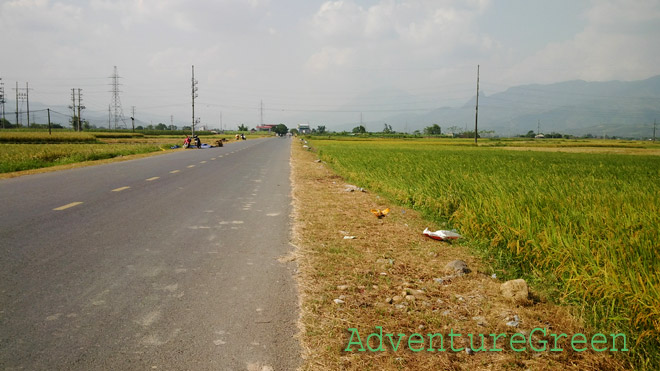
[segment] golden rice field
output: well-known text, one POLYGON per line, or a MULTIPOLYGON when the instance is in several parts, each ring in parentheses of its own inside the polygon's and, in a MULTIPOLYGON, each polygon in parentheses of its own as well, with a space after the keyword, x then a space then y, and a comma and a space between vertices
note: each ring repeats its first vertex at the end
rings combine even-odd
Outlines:
POLYGON ((161 150, 161 146, 150 144, 49 144, 45 145, 25 144, 4 144, 0 143, 0 173, 4 173, 53 166, 85 161, 99 160, 134 154, 147 153, 161 150))
MULTIPOLYGON (((498 275, 506 278, 524 276, 547 289, 551 300, 576 306, 595 328, 606 331, 627 333, 635 345, 630 354, 637 365, 660 365, 660 156, 639 154, 648 143, 627 145, 637 151, 634 155, 591 152, 573 153, 546 151, 512 151, 505 148, 455 145, 446 140, 315 140, 310 141, 312 147, 318 150, 320 157, 348 181, 384 196, 392 202, 420 210, 439 227, 456 228, 465 238, 464 242, 480 251, 496 268, 498 275)), ((555 142, 555 148, 567 145, 555 142)), ((588 142, 578 146, 588 147, 588 142)))
POLYGON ((52 135, 46 131, 2 131, 0 135, 0 173, 5 173, 87 161, 106 159, 122 156, 159 151, 164 148, 168 148, 174 140, 166 138, 155 141, 146 140, 142 134, 126 133, 97 133, 62 131, 53 131, 52 135))

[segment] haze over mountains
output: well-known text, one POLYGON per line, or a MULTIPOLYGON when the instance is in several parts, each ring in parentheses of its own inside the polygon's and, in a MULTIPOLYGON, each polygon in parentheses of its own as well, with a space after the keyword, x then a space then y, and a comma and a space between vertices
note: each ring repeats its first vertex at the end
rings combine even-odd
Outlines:
MULTIPOLYGON (((626 82, 616 81, 600 82, 570 81, 546 85, 523 85, 510 88, 503 92, 491 95, 480 92, 479 103, 479 130, 495 131, 495 135, 506 136, 526 133, 530 130, 536 132, 539 125, 541 133, 559 132, 568 134, 643 138, 652 136, 654 118, 660 120, 660 75, 645 80, 626 82)), ((384 123, 391 125, 395 130, 412 132, 433 124, 439 124, 446 133, 450 127, 458 127, 464 130, 474 130, 476 93, 475 96, 460 107, 444 107, 423 113, 406 113, 391 115, 380 120, 367 122, 367 129, 373 131, 382 130, 384 123)), ((355 123, 343 125, 340 129, 351 130, 355 123)))
MULTIPOLYGON (((643 80, 626 82, 619 81, 589 82, 579 80, 543 85, 537 84, 516 86, 490 96, 481 90, 479 101, 479 131, 494 131, 494 135, 507 136, 522 134, 539 129, 541 133, 559 132, 563 134, 647 138, 652 137, 654 120, 660 120, 660 75, 643 80)), ((428 97, 418 97, 399 89, 388 88, 355 97, 344 105, 333 109, 307 112, 303 115, 293 114, 282 123, 293 129, 299 123, 309 123, 312 128, 324 124, 329 131, 350 131, 360 123, 360 114, 364 113, 364 124, 368 131, 381 131, 386 123, 392 126, 395 131, 412 133, 434 124, 440 125, 445 133, 458 130, 474 130, 475 96, 462 104, 429 110, 424 107, 434 107, 428 97)), ((70 109, 63 105, 48 106, 39 102, 30 102, 31 120, 45 123, 45 107, 55 110, 52 121, 67 125, 70 109)), ((170 125, 170 117, 166 113, 150 112, 139 112, 135 125, 143 125, 163 123, 170 125)), ((108 127, 108 111, 83 110, 82 118, 99 127, 108 127)), ((8 121, 15 122, 13 114, 15 103, 7 96, 8 100, 5 107, 8 121)), ((224 122, 224 129, 235 129, 239 123, 224 122)), ((202 123, 212 129, 220 126, 216 123, 202 123)), ((127 127, 130 127, 130 114, 125 114, 127 127)), ((180 127, 189 123, 174 122, 180 127)), ((252 123, 247 123, 249 127, 257 126, 252 123)))

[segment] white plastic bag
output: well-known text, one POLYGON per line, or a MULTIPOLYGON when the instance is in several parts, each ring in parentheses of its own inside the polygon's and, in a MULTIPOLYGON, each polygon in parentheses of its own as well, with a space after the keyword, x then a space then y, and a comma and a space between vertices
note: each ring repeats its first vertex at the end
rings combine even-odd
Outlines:
POLYGON ((423 232, 423 234, 433 239, 443 241, 450 240, 454 240, 463 237, 459 234, 451 231, 445 230, 438 230, 434 232, 430 231, 427 227, 423 232))

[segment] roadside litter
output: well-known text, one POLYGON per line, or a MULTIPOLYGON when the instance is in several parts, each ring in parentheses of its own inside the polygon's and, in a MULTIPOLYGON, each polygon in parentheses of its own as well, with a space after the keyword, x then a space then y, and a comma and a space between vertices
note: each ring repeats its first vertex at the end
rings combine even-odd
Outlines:
POLYGON ((363 192, 367 192, 364 188, 355 186, 353 185, 348 184, 346 185, 345 186, 345 191, 348 192, 357 192, 355 191, 363 192))
POLYGON ((172 149, 176 149, 181 147, 179 145, 175 145, 170 147, 172 149))
POLYGON ((430 231, 429 231, 427 227, 423 232, 423 234, 433 239, 443 241, 450 240, 454 240, 462 237, 461 235, 452 231, 442 230, 438 230, 434 232, 430 231))
POLYGON ((380 219, 389 214, 390 210, 391 209, 387 208, 383 210, 377 209, 371 209, 371 211, 374 215, 380 219))

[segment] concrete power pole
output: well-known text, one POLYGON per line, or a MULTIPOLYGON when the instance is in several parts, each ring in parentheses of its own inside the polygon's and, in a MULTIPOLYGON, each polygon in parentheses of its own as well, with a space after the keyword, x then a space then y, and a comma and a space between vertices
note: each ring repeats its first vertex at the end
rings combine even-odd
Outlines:
POLYGON ((75 92, 75 88, 70 89, 72 90, 71 96, 72 98, 72 106, 70 106, 68 107, 72 109, 72 127, 74 131, 77 131, 77 125, 78 125, 75 119, 76 117, 76 107, 75 92))
POLYGON ((192 82, 191 86, 192 92, 192 134, 194 137, 195 125, 195 98, 199 97, 198 96, 198 92, 197 94, 198 88, 197 86, 199 81, 195 80, 194 73, 194 64, 192 67, 192 82))
POLYGON ((16 95, 16 108, 15 112, 16 118, 16 127, 19 127, 19 103, 18 105, 19 97, 19 93, 18 82, 16 82, 16 89, 15 87, 16 95))
POLYGON ((25 95, 27 114, 27 123, 28 129, 30 126, 30 118, 29 99, 29 87, 28 82, 26 82, 25 95))
POLYGON ((475 117, 475 138, 474 136, 475 141, 475 145, 477 144, 478 134, 478 112, 479 92, 479 70, 480 66, 478 64, 477 83, 477 93, 476 98, 475 117))
POLYGON ((5 102, 4 83, 2 82, 2 78, 0 78, 0 103, 2 106, 2 128, 5 128, 5 106, 6 100, 5 102))
POLYGON ((262 126, 264 125, 263 118, 263 100, 261 100, 260 107, 260 125, 262 126))
POLYGON ((82 105, 82 95, 81 93, 82 89, 78 88, 78 108, 77 106, 78 114, 78 131, 82 131, 82 123, 81 110, 86 108, 86 107, 82 105))

